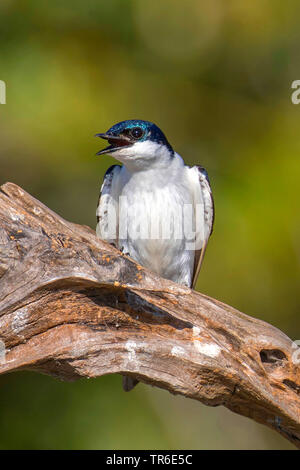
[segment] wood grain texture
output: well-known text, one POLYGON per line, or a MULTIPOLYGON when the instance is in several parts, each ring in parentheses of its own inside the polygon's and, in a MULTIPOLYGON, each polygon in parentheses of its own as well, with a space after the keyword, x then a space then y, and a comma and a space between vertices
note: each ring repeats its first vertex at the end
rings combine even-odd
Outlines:
POLYGON ((126 374, 148 384, 154 385, 212 406, 224 405, 231 410, 273 428, 300 448, 300 350, 284 333, 264 322, 250 317, 216 300, 161 278, 140 266, 113 247, 97 238, 93 230, 66 221, 13 183, 7 183, 0 188, 0 339, 6 352, 0 356, 0 374, 23 369, 37 371, 65 380, 74 380, 81 377, 93 377, 111 373, 126 374))

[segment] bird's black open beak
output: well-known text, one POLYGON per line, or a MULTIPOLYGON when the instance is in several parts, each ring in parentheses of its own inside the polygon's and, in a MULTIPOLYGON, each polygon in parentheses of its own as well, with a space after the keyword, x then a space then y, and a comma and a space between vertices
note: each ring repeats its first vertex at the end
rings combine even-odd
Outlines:
POLYGON ((104 133, 100 133, 95 135, 95 137, 99 137, 108 141, 110 145, 108 146, 104 149, 96 153, 96 155, 108 154, 120 149, 121 148, 131 145, 132 142, 130 140, 127 136, 115 135, 104 133))

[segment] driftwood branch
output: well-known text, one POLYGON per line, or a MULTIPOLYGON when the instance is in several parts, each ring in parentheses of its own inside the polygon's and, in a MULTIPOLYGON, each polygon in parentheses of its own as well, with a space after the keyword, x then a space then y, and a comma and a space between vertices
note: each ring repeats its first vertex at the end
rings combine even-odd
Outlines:
POLYGON ((0 337, 3 348, 0 360, 0 373, 26 369, 44 373, 66 380, 116 373, 130 375, 145 383, 157 386, 213 406, 223 405, 233 411, 273 428, 300 448, 300 351, 288 337, 276 328, 259 320, 249 317, 218 301, 161 278, 143 268, 108 244, 98 239, 90 228, 67 222, 16 185, 8 183, 0 187, 0 337))

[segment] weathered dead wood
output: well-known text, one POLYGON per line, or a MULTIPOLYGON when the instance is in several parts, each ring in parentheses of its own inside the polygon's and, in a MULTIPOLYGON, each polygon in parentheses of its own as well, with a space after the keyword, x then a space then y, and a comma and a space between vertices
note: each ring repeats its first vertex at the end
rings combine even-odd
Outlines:
POLYGON ((64 380, 74 380, 80 377, 93 377, 111 373, 131 375, 143 382, 157 386, 213 406, 221 405, 273 428, 300 448, 300 353, 290 339, 279 330, 259 320, 249 317, 218 301, 161 278, 143 268, 106 243, 98 239, 90 228, 67 222, 16 185, 8 183, 0 188, 0 337, 7 352, 0 363, 0 373, 28 369, 48 374, 64 380))

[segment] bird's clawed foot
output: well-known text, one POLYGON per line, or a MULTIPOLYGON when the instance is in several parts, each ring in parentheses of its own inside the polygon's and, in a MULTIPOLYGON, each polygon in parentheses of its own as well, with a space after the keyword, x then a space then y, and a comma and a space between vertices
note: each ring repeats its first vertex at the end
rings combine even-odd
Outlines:
POLYGON ((123 245, 120 250, 122 253, 123 254, 126 256, 130 256, 130 253, 129 252, 125 252, 125 249, 123 245))

